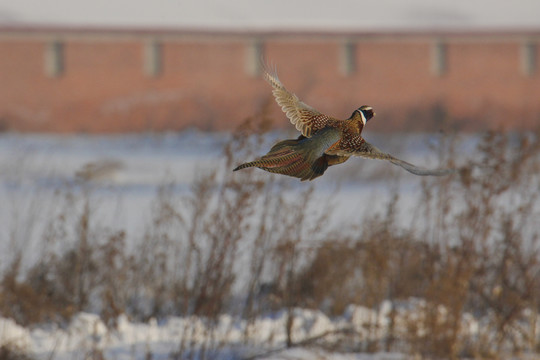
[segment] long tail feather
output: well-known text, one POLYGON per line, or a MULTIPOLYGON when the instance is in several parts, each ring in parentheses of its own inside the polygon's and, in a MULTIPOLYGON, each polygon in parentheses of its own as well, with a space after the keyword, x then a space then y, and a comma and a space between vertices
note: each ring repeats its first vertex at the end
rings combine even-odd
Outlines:
POLYGON ((458 171, 455 169, 426 169, 396 158, 393 158, 388 160, 396 165, 401 167, 413 174, 421 176, 442 176, 452 174, 458 171))

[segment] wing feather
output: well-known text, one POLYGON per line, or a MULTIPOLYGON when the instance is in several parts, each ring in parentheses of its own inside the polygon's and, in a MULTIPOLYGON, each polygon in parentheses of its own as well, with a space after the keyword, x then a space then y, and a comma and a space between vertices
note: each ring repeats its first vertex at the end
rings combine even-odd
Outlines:
POLYGON ((455 169, 428 169, 416 166, 382 151, 373 145, 367 142, 359 135, 353 135, 344 138, 326 151, 326 154, 330 155, 347 156, 358 156, 371 159, 385 160, 389 161, 393 164, 401 167, 413 174, 421 176, 441 176, 450 174, 455 172, 455 169))
POLYGON ((304 136, 309 137, 316 132, 328 125, 330 121, 335 120, 321 113, 315 109, 301 101, 294 93, 288 91, 283 85, 279 79, 275 70, 268 69, 268 66, 263 64, 264 74, 265 79, 273 88, 272 92, 276 101, 291 122, 304 136))

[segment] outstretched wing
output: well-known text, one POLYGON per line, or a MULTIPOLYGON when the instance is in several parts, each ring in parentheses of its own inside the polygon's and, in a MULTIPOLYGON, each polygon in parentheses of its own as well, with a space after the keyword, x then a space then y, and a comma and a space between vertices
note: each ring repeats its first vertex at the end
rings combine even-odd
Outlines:
POLYGON ((295 94, 288 91, 280 81, 275 70, 270 70, 267 66, 263 64, 265 80, 273 86, 273 94, 277 103, 282 109, 291 122, 304 136, 309 137, 316 132, 329 124, 333 119, 319 112, 310 106, 301 101, 295 94))
POLYGON ((413 174, 423 176, 439 176, 451 174, 457 170, 453 169, 428 169, 416 166, 393 156, 380 150, 376 147, 367 142, 359 135, 353 135, 346 137, 335 144, 326 151, 326 154, 330 155, 347 156, 358 156, 373 159, 386 160, 403 168, 413 174))

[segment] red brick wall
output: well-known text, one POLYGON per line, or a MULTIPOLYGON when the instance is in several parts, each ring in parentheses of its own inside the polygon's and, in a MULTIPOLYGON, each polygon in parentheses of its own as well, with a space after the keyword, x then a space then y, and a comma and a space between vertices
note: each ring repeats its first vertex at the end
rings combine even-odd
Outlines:
MULTIPOLYGON (((58 78, 45 75, 44 55, 47 38, 22 36, 0 38, 0 128, 27 131, 82 132, 109 132, 182 129, 187 126, 195 126, 205 129, 231 129, 247 117, 254 114, 270 96, 270 87, 260 78, 248 74, 246 69, 248 38, 162 38, 162 72, 153 78, 144 72, 144 37, 116 38, 100 38, 68 37, 63 43, 64 71, 58 78)), ((532 76, 521 73, 520 39, 450 40, 446 43, 446 71, 439 77, 430 72, 432 39, 428 37, 359 40, 355 44, 355 72, 345 76, 340 70, 340 55, 342 39, 282 38, 268 39, 264 43, 264 56, 278 67, 279 76, 284 84, 306 102, 319 110, 340 118, 347 118, 354 109, 366 103, 374 106, 378 117, 369 126, 375 130, 411 129, 428 130, 457 125, 466 129, 475 129, 504 127, 518 129, 534 127, 540 119, 540 68, 532 76)), ((272 106, 273 113, 283 126, 288 123, 276 106, 272 106)))

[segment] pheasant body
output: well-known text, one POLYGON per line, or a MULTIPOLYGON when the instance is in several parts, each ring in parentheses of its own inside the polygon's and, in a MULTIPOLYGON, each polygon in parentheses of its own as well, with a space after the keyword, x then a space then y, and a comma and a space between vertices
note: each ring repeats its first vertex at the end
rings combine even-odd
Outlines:
POLYGON ((234 171, 250 167, 257 167, 266 171, 300 178, 302 181, 307 180, 312 180, 324 173, 330 164, 328 159, 334 157, 325 156, 325 151, 333 144, 337 142, 341 137, 341 130, 334 128, 325 128, 309 138, 305 137, 301 137, 298 139, 281 141, 274 145, 268 153, 257 160, 243 164, 234 169, 234 171))
POLYGON ((251 167, 257 167, 266 171, 296 177, 302 180, 312 180, 322 175, 329 166, 340 164, 346 161, 353 155, 374 159, 387 160, 416 175, 445 175, 455 171, 451 169, 439 169, 431 170, 418 167, 381 151, 364 140, 361 134, 364 127, 375 114, 371 106, 364 105, 354 111, 348 119, 340 120, 321 113, 299 100, 297 96, 286 89, 280 81, 276 74, 265 69, 264 77, 272 86, 275 99, 291 122, 302 134, 296 139, 280 141, 272 147, 268 153, 257 160, 245 163, 234 169, 235 171, 251 167))

